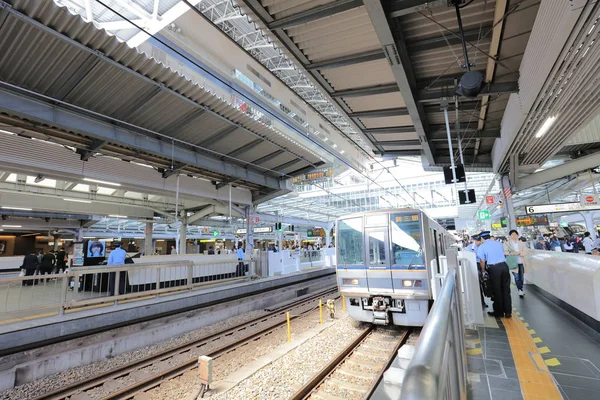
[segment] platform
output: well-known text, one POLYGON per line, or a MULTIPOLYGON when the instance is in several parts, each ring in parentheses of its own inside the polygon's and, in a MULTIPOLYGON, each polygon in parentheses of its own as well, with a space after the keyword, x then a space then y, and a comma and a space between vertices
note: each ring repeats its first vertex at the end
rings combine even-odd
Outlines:
MULTIPOLYGON (((249 281, 231 283, 164 296, 153 296, 133 302, 120 302, 116 305, 109 304, 62 315, 50 314, 29 315, 0 324, 0 353, 39 343, 72 337, 91 331, 98 331, 134 322, 213 305, 244 296, 249 296, 280 288, 285 291, 290 286, 320 278, 326 278, 322 284, 335 285, 335 270, 331 268, 319 268, 307 271, 249 281)), ((312 284, 311 289, 317 290, 323 287, 312 284)), ((39 293, 43 293, 43 287, 39 293)))
POLYGON ((590 327, 548 299, 546 294, 533 285, 525 285, 525 298, 519 298, 515 287, 511 289, 514 312, 511 319, 497 318, 488 318, 485 326, 466 332, 469 389, 468 398, 474 400, 538 400, 546 399, 584 400, 597 398, 600 391, 600 334, 590 327), (492 327, 490 323, 496 322, 499 327, 492 327))

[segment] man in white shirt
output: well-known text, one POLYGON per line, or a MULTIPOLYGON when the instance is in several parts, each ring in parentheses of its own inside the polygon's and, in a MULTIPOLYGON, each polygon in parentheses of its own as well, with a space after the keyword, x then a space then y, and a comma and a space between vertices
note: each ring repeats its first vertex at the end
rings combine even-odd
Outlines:
POLYGON ((592 240, 590 232, 585 232, 584 234, 584 238, 582 242, 583 247, 584 245, 585 253, 587 254, 591 254, 594 247, 594 241, 592 240))

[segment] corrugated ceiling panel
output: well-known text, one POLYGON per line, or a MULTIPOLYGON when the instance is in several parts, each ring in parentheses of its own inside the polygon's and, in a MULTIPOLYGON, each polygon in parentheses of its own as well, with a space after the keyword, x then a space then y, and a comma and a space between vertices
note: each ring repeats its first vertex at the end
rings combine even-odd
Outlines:
POLYGON ((414 145, 409 146, 389 145, 385 145, 385 143, 381 143, 381 145, 383 145, 385 151, 389 151, 406 150, 421 150, 421 146, 419 145, 414 146, 414 145))
POLYGON ((192 124, 188 125, 180 131, 171 133, 171 135, 181 140, 196 144, 200 143, 216 133, 221 132, 231 127, 231 123, 215 117, 209 114, 205 114, 200 117, 192 124))
POLYGON ((384 134, 375 134, 373 135, 375 139, 383 144, 387 141, 408 140, 417 140, 418 136, 416 132, 414 133, 406 133, 384 134))
MULTIPOLYGON (((422 80, 428 78, 432 82, 440 76, 447 75, 453 75, 460 76, 464 73, 464 69, 459 65, 462 60, 462 50, 460 46, 452 46, 453 52, 447 46, 434 50, 414 53, 411 57, 412 63, 417 79, 422 80)), ((469 61, 476 65, 471 69, 485 71, 487 64, 487 57, 475 49, 471 48, 468 52, 469 56, 469 61)), ((481 45, 480 49, 485 52, 489 52, 489 42, 481 45)))
MULTIPOLYGON (((448 37, 453 35, 435 23, 419 13, 412 13, 401 17, 404 39, 409 42, 415 40, 415 38, 423 39, 431 37, 440 37, 442 33, 448 37)), ((495 2, 491 0, 477 0, 468 6, 461 9, 462 23, 465 31, 479 30, 481 26, 492 24, 495 8, 495 2)), ((455 9, 452 7, 440 7, 421 12, 454 32, 458 32, 458 28, 455 9)), ((481 36, 485 35, 488 31, 482 28, 481 36)))
POLYGON ((309 164, 305 162, 301 161, 297 163, 296 163, 285 168, 279 170, 280 172, 285 173, 287 174, 309 166, 309 164))
POLYGON ((409 115, 405 116, 386 117, 380 118, 365 118, 360 120, 365 126, 367 128, 392 127, 395 126, 412 126, 412 121, 409 115))
POLYGON ((350 88, 364 87, 392 83, 396 81, 388 62, 384 59, 338 68, 321 70, 322 75, 327 79, 335 90, 342 90, 350 88))
POLYGON ((600 113, 587 125, 569 139, 565 144, 565 146, 571 146, 589 143, 600 143, 600 113))
POLYGON ((275 19, 279 19, 305 11, 318 6, 333 2, 336 0, 260 0, 261 3, 275 19))
POLYGON ((398 107, 405 107, 404 101, 400 92, 394 92, 385 94, 368 96, 349 98, 343 98, 344 102, 348 105, 353 112, 393 108, 398 107))
POLYGON ((245 132, 241 130, 237 130, 231 134, 226 135, 222 135, 220 140, 211 144, 207 147, 215 151, 219 152, 223 154, 227 154, 257 139, 250 136, 245 132))
POLYGON ((381 46, 365 8, 360 7, 322 19, 288 29, 289 35, 311 61, 318 61, 380 48, 381 46))
MULTIPOLYGON (((164 128, 169 129, 187 113, 194 114, 189 102, 173 93, 178 92, 228 118, 242 124, 258 134, 266 135, 281 146, 314 162, 319 159, 302 146, 274 132, 228 104, 227 100, 219 99, 199 86, 105 33, 62 8, 57 7, 51 0, 12 0, 14 8, 50 26, 72 39, 106 55, 126 67, 164 85, 160 86, 92 54, 85 52, 66 40, 60 40, 31 24, 25 24, 12 14, 8 15, 0 31, 0 45, 4 46, 0 63, 0 78, 11 78, 13 83, 50 95, 68 93, 66 101, 103 114, 159 132, 164 128), (40 70, 31 66, 44 66, 40 70)), ((221 130, 230 124, 213 115, 209 113, 177 132, 177 136, 188 139, 196 138, 199 132, 221 130)))
POLYGON ((291 161, 295 159, 295 158, 289 155, 284 153, 268 159, 258 164, 262 167, 268 168, 271 169, 291 161))
POLYGON ((259 159, 266 154, 271 154, 280 149, 269 142, 264 142, 252 149, 235 157, 247 162, 252 162, 259 159))

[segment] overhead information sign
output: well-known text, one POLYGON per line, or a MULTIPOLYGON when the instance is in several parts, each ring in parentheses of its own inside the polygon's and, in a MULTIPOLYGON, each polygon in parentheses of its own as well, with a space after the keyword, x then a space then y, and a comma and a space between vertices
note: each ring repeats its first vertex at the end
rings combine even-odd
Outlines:
POLYGON ((549 223, 547 216, 543 215, 543 216, 518 217, 516 219, 516 224, 518 227, 535 226, 547 226, 549 223))
POLYGON ((490 218, 490 214, 488 210, 479 210, 478 213, 478 219, 481 220, 489 220, 490 218))
POLYGON ((600 205, 599 196, 600 195, 594 194, 592 195, 581 195, 580 203, 581 205, 586 207, 591 206, 596 206, 600 205))
MULTIPOLYGON (((259 227, 253 228, 253 233, 269 233, 273 231, 273 228, 270 226, 266 226, 268 227, 259 227)), ((238 229, 236 230, 236 234, 245 234, 247 233, 247 229, 245 228, 241 228, 243 229, 238 229)))
POLYGON ((591 210, 595 210, 600 209, 600 205, 581 206, 581 203, 561 203, 557 204, 547 204, 526 206, 525 209, 527 214, 559 213, 566 212, 586 211, 591 210))

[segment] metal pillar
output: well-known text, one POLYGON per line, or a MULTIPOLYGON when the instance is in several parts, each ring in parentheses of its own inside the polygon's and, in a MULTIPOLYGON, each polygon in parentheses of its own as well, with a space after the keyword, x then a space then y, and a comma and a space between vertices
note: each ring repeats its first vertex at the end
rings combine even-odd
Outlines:
POLYGON ((251 219, 253 212, 253 206, 246 206, 245 210, 246 226, 246 240, 245 253, 247 256, 251 256, 254 247, 253 228, 251 221, 251 219))
POLYGON ((186 254, 187 250, 187 218, 181 218, 181 225, 178 230, 179 230, 179 235, 178 239, 179 245, 178 254, 186 254))
POLYGON ((145 230, 144 251, 144 255, 149 256, 147 255, 151 255, 154 253, 153 244, 152 234, 153 230, 153 223, 151 222, 147 222, 146 225, 145 230))
POLYGON ((597 234, 595 228, 593 214, 594 216, 594 211, 583 211, 579 213, 583 216, 586 228, 586 230, 590 232, 592 240, 596 240, 597 234))
POLYGON ((505 211, 507 220, 507 226, 509 230, 517 229, 516 220, 513 203, 512 197, 507 199, 504 193, 504 188, 510 188, 510 182, 508 176, 503 176, 501 179, 501 183, 502 195, 505 199, 504 206, 505 211))
POLYGON ((84 233, 83 232, 83 227, 80 227, 78 231, 77 240, 78 242, 82 242, 83 240, 84 233))

